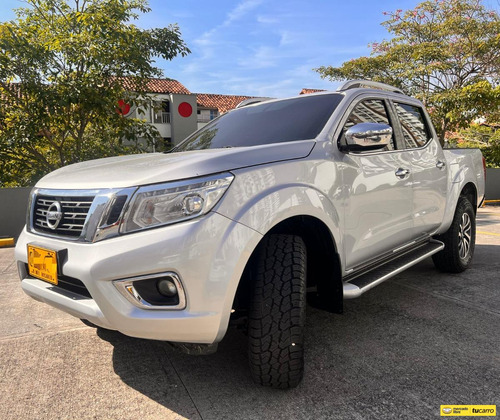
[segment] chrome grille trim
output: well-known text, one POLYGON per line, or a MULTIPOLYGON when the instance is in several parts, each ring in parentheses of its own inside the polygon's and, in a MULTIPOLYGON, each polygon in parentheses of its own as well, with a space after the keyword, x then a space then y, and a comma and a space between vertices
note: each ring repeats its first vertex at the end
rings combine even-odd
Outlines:
POLYGON ((56 195, 46 195, 38 194, 34 200, 34 224, 38 229, 51 234, 78 238, 81 234, 88 214, 95 196, 72 197, 70 199, 56 195), (51 206, 57 202, 60 204, 63 215, 62 220, 54 230, 47 224, 47 213, 51 206))
MULTIPOLYGON (((136 187, 121 189, 83 190, 57 190, 34 188, 30 197, 30 208, 28 214, 28 228, 31 232, 41 235, 70 241, 93 242, 118 235, 125 211, 136 188, 136 187), (51 228, 47 221, 47 214, 51 206, 55 202, 59 203, 62 214, 61 220, 55 228, 51 228), (115 203, 119 203, 122 208, 117 208, 115 203), (112 225, 107 223, 108 219, 113 221, 112 225), (115 215, 109 219, 110 214, 115 215)), ((53 220, 49 220, 54 224, 53 220)))

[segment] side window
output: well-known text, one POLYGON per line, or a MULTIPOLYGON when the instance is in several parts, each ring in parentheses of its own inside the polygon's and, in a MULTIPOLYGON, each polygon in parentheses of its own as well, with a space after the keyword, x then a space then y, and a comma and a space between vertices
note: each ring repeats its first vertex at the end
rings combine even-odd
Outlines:
POLYGON ((404 138, 406 148, 418 148, 426 145, 431 138, 431 136, 429 128, 424 117, 423 110, 419 107, 411 105, 399 103, 394 103, 400 122, 404 138))
MULTIPOLYGON (((342 130, 341 142, 345 142, 345 132, 351 127, 357 124, 366 122, 381 123, 391 125, 385 104, 383 100, 375 99, 368 99, 370 100, 365 100, 356 105, 349 116, 342 130)), ((394 138, 394 133, 390 144, 385 148, 381 150, 385 151, 395 149, 394 138)))

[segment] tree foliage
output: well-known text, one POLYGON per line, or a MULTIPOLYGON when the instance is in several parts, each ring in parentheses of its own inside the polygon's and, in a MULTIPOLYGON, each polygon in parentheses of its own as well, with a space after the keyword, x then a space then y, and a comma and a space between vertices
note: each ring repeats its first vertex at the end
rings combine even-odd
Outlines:
POLYGON ((499 78, 500 74, 500 18, 496 11, 485 8, 480 0, 429 0, 418 4, 414 9, 405 11, 384 12, 389 19, 382 23, 393 38, 371 45, 372 51, 370 57, 362 57, 345 62, 340 67, 326 66, 316 69, 322 77, 332 80, 367 79, 386 83, 399 87, 409 94, 420 98, 428 108, 442 140, 448 130, 466 126, 476 117, 498 118, 500 98, 499 78))
POLYGON ((124 118, 118 111, 118 100, 123 99, 137 108, 139 115, 146 105, 145 88, 148 79, 162 76, 162 72, 153 65, 156 56, 169 60, 178 55, 184 56, 190 52, 181 37, 179 29, 176 25, 148 30, 142 29, 132 23, 139 15, 150 11, 146 0, 26 0, 28 7, 16 10, 17 19, 0 24, 0 186, 30 185, 42 175, 61 166, 84 160, 141 150, 141 145, 136 140, 140 137, 152 141, 158 136, 157 129, 139 118, 124 118), (124 77, 131 78, 135 87, 134 92, 123 90, 124 77), (132 140, 127 147, 123 140, 132 140))
POLYGON ((487 167, 496 168, 500 168, 500 126, 491 126, 475 124, 471 124, 469 127, 449 134, 448 140, 452 146, 462 148, 480 148, 486 161, 487 167))

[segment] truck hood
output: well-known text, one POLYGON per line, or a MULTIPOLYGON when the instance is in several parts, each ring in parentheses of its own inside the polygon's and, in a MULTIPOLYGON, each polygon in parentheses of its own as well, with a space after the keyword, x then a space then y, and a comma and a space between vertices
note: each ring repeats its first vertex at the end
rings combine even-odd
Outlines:
POLYGON ((173 153, 155 153, 131 155, 94 160, 70 165, 59 169, 45 176, 35 186, 39 188, 62 189, 89 189, 122 188, 185 179, 263 164, 306 157, 312 150, 317 141, 314 140, 299 141, 259 146, 204 150, 173 153))

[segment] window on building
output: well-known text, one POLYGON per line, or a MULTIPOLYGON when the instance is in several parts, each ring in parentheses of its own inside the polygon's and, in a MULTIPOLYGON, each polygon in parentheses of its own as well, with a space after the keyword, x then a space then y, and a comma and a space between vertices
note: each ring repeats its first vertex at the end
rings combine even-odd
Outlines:
POLYGON ((212 120, 216 118, 217 118, 218 114, 218 110, 211 109, 210 112, 210 120, 212 120))
POLYGON ((169 101, 153 101, 153 123, 158 124, 167 124, 171 122, 170 115, 170 105, 169 101))
POLYGON ((214 119, 218 116, 218 110, 216 109, 202 109, 197 111, 197 116, 198 122, 202 123, 206 123, 209 122, 214 119))

